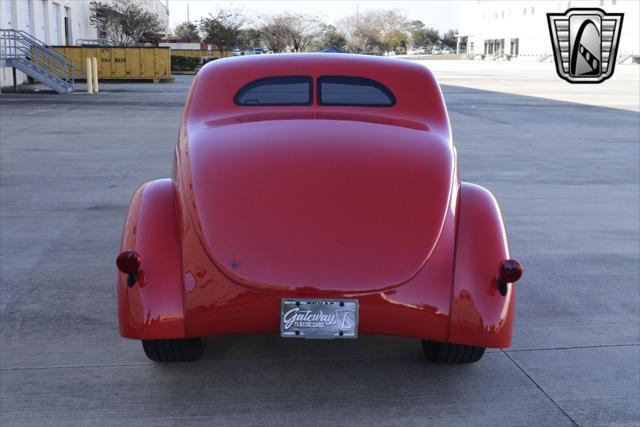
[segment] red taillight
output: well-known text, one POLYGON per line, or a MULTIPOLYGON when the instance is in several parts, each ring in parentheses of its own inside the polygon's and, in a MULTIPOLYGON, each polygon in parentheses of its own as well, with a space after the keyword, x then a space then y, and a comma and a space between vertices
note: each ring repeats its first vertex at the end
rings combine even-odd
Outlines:
POLYGON ((122 272, 129 275, 134 275, 138 273, 141 263, 141 257, 137 252, 133 251, 125 251, 118 255, 116 262, 117 268, 122 272))
POLYGON ((498 281, 505 283, 513 283, 519 280, 523 273, 523 266, 518 260, 514 259, 508 259, 501 262, 499 266, 499 270, 498 281))

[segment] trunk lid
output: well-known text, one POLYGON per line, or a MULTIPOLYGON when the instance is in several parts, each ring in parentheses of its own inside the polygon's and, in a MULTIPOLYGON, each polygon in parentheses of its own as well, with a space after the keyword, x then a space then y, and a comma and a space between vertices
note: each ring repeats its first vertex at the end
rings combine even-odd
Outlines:
POLYGON ((271 120, 201 129, 189 134, 189 154, 193 195, 203 242, 211 257, 225 274, 237 281, 251 287, 314 293, 373 291, 398 285, 411 278, 423 265, 437 242, 448 207, 453 171, 453 156, 450 142, 436 133, 389 125, 341 120, 271 120))

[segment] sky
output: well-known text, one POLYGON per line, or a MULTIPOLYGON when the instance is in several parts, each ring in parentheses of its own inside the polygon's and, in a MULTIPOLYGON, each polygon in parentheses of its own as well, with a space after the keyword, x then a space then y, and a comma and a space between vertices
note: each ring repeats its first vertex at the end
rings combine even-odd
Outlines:
POLYGON ((169 0, 170 24, 172 28, 176 25, 187 20, 187 4, 189 11, 189 19, 193 22, 222 6, 231 5, 238 5, 250 16, 255 17, 257 21, 262 17, 281 12, 291 12, 315 15, 329 23, 333 23, 355 13, 357 8, 360 12, 371 9, 396 9, 402 12, 411 20, 417 19, 422 21, 428 27, 433 27, 443 31, 456 28, 458 19, 458 4, 454 1, 437 1, 433 0, 413 1, 394 0, 376 1, 328 0, 323 1, 309 0, 290 0, 270 1, 266 0, 236 1, 192 0, 169 0))

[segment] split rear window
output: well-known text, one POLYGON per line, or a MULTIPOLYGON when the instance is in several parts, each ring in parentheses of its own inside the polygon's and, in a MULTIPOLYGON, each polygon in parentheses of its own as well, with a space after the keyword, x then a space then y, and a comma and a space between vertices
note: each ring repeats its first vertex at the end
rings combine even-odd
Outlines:
POLYGON ((391 91, 385 86, 380 83, 370 79, 358 77, 338 76, 324 76, 318 78, 318 102, 320 105, 343 106, 367 106, 388 107, 395 104, 395 98, 391 91))
MULTIPOLYGON (((395 96, 387 87, 376 81, 367 78, 347 76, 320 76, 317 81, 318 105, 337 106, 390 107, 396 103, 395 96)), ((249 83, 240 89, 235 96, 234 100, 236 104, 243 106, 298 106, 311 105, 313 101, 313 79, 308 76, 280 76, 259 79, 249 83)))
POLYGON ((312 104, 312 78, 307 76, 285 76, 281 77, 271 77, 256 80, 246 85, 238 91, 235 97, 236 104, 247 106, 308 105, 312 104))

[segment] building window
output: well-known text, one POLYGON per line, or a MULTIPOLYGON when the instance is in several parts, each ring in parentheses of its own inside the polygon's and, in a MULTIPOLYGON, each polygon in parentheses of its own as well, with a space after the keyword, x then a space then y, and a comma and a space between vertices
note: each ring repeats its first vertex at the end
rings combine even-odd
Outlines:
POLYGON ((527 7, 523 8, 523 15, 525 15, 526 17, 527 12, 527 8, 525 8, 527 7))
POLYGON ((604 0, 600 0, 600 5, 601 7, 604 6, 604 0))
POLYGON ((612 5, 616 5, 617 1, 616 0, 612 0, 612 5))
POLYGON ((535 11, 535 7, 533 5, 531 8, 531 15, 534 15, 535 11))
POLYGON ((501 13, 501 17, 504 18, 505 14, 503 10, 501 13))
POLYGON ((571 2, 569 2, 571 1, 567 2, 567 8, 568 10, 571 6, 571 2))

